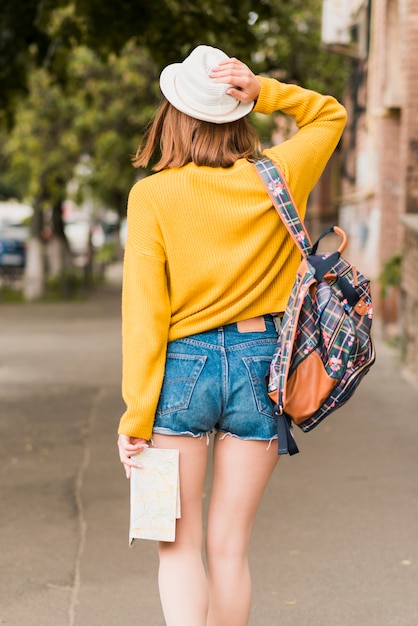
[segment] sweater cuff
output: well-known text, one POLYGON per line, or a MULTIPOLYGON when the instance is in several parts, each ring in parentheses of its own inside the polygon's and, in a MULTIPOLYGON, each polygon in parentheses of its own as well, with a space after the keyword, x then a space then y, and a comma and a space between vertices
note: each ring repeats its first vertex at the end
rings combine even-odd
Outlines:
POLYGON ((265 114, 270 114, 277 110, 278 110, 277 103, 279 93, 282 87, 281 83, 275 79, 262 76, 257 76, 261 84, 260 92, 256 103, 253 109, 254 112, 265 114))

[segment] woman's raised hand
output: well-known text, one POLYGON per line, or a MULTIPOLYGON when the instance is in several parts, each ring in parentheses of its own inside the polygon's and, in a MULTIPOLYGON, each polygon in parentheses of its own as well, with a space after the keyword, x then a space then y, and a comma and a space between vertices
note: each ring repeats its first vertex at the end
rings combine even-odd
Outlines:
POLYGON ((235 58, 229 58, 222 61, 216 66, 209 71, 209 75, 215 82, 229 84, 232 86, 227 90, 228 94, 241 101, 248 101, 257 100, 261 87, 260 81, 252 71, 242 62, 235 58))

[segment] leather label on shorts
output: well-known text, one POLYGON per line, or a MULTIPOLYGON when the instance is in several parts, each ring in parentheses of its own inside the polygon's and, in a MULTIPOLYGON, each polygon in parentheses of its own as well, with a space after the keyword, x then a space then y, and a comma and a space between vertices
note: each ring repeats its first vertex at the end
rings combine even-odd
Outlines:
POLYGON ((266 328, 265 320, 263 316, 260 316, 237 322, 237 328, 240 333, 259 332, 265 332, 266 328))

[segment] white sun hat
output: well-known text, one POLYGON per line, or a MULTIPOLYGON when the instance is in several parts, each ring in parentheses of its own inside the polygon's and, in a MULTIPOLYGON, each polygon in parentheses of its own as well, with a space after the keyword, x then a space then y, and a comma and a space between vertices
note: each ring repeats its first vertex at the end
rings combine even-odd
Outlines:
POLYGON ((160 88, 167 100, 178 110, 196 119, 219 124, 235 121, 247 115, 252 109, 255 101, 245 102, 241 101, 226 93, 232 85, 214 82, 209 76, 209 71, 223 60, 229 58, 223 51, 209 46, 201 45, 194 49, 182 63, 171 64, 164 69, 160 76, 160 88))

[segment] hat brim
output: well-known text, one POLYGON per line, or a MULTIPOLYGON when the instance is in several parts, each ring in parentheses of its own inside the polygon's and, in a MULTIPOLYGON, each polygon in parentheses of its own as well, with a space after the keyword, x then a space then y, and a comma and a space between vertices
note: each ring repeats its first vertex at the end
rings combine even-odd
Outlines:
POLYGON ((232 122, 246 116, 254 108, 254 101, 241 101, 231 96, 231 98, 236 104, 228 113, 216 111, 213 112, 194 109, 182 99, 176 89, 176 79, 177 73, 183 64, 175 63, 164 68, 160 76, 160 87, 163 94, 170 103, 177 109, 193 118, 218 124, 232 122))

